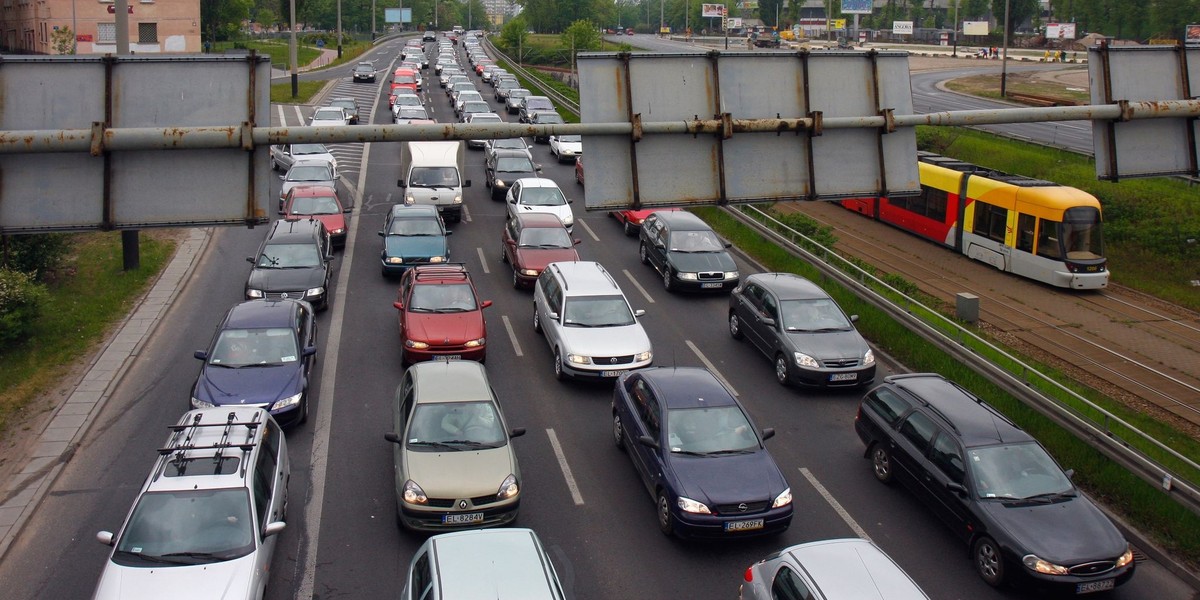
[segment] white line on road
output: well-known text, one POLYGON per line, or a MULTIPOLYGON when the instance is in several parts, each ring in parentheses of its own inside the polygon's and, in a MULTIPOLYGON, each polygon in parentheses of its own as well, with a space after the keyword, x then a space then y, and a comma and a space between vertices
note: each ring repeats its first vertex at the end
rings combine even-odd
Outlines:
POLYGON ((583 227, 592 238, 595 241, 599 243, 600 239, 594 232, 586 222, 581 219, 576 220, 576 224, 584 226, 583 227))
POLYGON ((488 264, 488 262, 485 257, 483 249, 481 247, 477 247, 477 251, 483 270, 485 274, 490 274, 490 270, 488 264))
POLYGON ((298 105, 294 105, 294 110, 296 115, 297 121, 301 126, 305 123, 305 119, 300 109, 301 105, 297 104, 298 105))
POLYGON ((622 271, 626 276, 647 300, 648 302, 652 303, 656 302, 654 300, 633 276, 628 270, 624 269, 622 271))
POLYGON ((514 349, 515 355, 519 357, 523 356, 523 352, 515 334, 515 332, 507 315, 502 315, 502 320, 514 349))
POLYGON ((583 505, 584 501, 580 493, 577 485, 574 479, 564 454, 553 429, 546 429, 547 433, 571 494, 576 505, 583 505))
POLYGON ((685 340, 685 344, 692 350, 706 367, 725 385, 730 389, 734 396, 738 396, 738 392, 736 390, 730 383, 706 357, 694 343, 689 340, 685 340))
POLYGON ((859 537, 868 541, 872 541, 869 535, 858 524, 833 496, 815 477, 808 469, 802 467, 799 470, 809 482, 822 496, 848 525, 859 537))
POLYGON ((462 215, 461 217, 463 221, 468 222, 472 221, 470 214, 465 204, 462 208, 462 215))

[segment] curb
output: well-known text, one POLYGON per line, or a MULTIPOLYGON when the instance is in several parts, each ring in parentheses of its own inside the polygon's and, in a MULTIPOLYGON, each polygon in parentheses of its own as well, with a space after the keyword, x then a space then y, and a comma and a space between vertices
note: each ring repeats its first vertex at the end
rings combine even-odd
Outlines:
POLYGON ((90 429, 149 338, 153 336, 163 317, 172 307, 172 302, 187 285, 197 264, 203 257, 213 234, 212 228, 192 228, 188 238, 180 242, 173 257, 159 273, 148 291, 143 294, 94 357, 87 371, 62 404, 57 407, 35 444, 25 457, 25 467, 7 482, 0 493, 0 561, 4 557, 90 429))

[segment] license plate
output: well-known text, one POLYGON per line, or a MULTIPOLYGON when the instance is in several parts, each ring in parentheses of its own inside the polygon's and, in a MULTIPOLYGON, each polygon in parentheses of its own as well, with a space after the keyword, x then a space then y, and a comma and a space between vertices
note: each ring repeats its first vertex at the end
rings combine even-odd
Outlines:
POLYGON ((723 283, 713 282, 708 283, 701 283, 700 286, 702 288, 718 288, 722 287, 723 283))
POLYGON ((602 377, 618 377, 624 372, 620 370, 610 370, 608 371, 602 371, 601 374, 602 377))
POLYGON ((439 358, 443 360, 457 360, 461 359, 461 355, 460 354, 457 354, 453 355, 439 355, 439 358))
POLYGON ((725 522, 724 527, 725 531, 729 532, 755 530, 764 528, 764 519, 753 519, 755 520, 737 521, 725 522))
POLYGON ((1112 590, 1115 585, 1115 579, 1109 579, 1076 584, 1076 594, 1082 594, 1103 591, 1112 590))
POLYGON ((482 522, 484 518, 484 514, 481 512, 476 513, 448 514, 443 516, 442 523, 447 525, 464 524, 470 524, 482 522))
POLYGON ((830 375, 830 381, 853 381, 857 379, 857 373, 836 373, 830 375))

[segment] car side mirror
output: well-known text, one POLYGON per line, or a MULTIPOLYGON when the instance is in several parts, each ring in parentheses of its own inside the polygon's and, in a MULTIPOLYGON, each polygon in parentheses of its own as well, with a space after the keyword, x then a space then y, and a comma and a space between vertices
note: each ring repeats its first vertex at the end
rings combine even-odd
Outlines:
POLYGON ((471 180, 465 180, 462 185, 462 187, 471 187, 471 180))
POLYGON ((398 179, 397 182, 398 187, 402 187, 401 188, 405 187, 405 180, 403 179, 398 179))
POLYGON ((270 537, 281 533, 286 527, 286 523, 282 521, 276 521, 268 524, 264 527, 263 533, 263 537, 270 537))
POLYGON ((859 315, 855 314, 850 316, 850 321, 853 322, 857 322, 859 318, 859 315))
POLYGON ((256 263, 254 257, 248 257, 247 256, 246 261, 252 264, 256 263))
POLYGON ((1065 476, 1069 479, 1073 479, 1074 473, 1075 473, 1074 469, 1069 469, 1064 472, 1065 476))
POLYGON ((399 435, 394 432, 386 432, 384 435, 385 440, 392 443, 397 444, 402 444, 403 442, 399 435))
POLYGON ((542 165, 540 164, 535 164, 535 171, 540 172, 542 171, 542 165))
POLYGON ((114 533, 107 531, 99 531, 96 535, 96 539, 101 543, 107 546, 112 546, 114 542, 114 533))
POLYGON ((957 495, 966 495, 966 488, 961 484, 953 481, 949 481, 945 483, 945 488, 949 491, 957 495))
POLYGON ((770 327, 776 327, 776 322, 774 318, 768 317, 761 317, 761 321, 765 326, 770 327))
POLYGON ((724 248, 730 248, 732 247, 732 243, 728 241, 724 241, 723 244, 724 248))
POLYGON ((278 176, 280 180, 285 180, 286 176, 284 175, 280 175, 278 176))
POLYGON ((302 355, 306 357, 315 355, 318 349, 314 346, 306 346, 302 351, 302 355))
POLYGON ((638 438, 639 443, 645 446, 656 449, 660 449, 659 443, 653 438, 647 435, 643 435, 638 438))
POLYGON ((394 307, 399 310, 404 310, 404 306, 403 302, 397 301, 396 301, 392 303, 394 307))
POLYGON ((764 441, 773 437, 774 437, 776 432, 774 428, 765 428, 760 431, 761 436, 764 441))
POLYGON ((386 236, 386 232, 383 230, 378 231, 378 233, 379 236, 384 237, 386 236))
POLYGON ((447 236, 451 235, 454 233, 453 230, 445 230, 444 234, 447 236))
POLYGON ((510 439, 513 438, 523 436, 526 432, 526 428, 513 428, 509 434, 510 439))
POLYGON ((638 309, 634 311, 634 316, 637 317, 641 317, 645 315, 646 311, 643 309, 638 309))
POLYGON ((512 197, 508 198, 508 203, 511 204, 516 204, 516 198, 515 198, 512 197))
POLYGON ((194 358, 202 360, 207 360, 208 356, 207 352, 203 350, 196 350, 194 353, 194 358))
POLYGON ((582 243, 582 239, 577 238, 573 238, 573 245, 578 245, 582 243))
POLYGON ((485 300, 480 303, 480 305, 481 309, 485 309, 491 306, 494 303, 490 300, 485 300))
POLYGON ((354 207, 345 207, 342 212, 347 214, 352 212, 353 208, 354 207))
POLYGON ((573 204, 573 200, 572 199, 568 199, 567 202, 569 204, 573 204))
POLYGON ((552 311, 548 313, 548 317, 552 320, 557 321, 559 318, 559 313, 555 312, 552 311))

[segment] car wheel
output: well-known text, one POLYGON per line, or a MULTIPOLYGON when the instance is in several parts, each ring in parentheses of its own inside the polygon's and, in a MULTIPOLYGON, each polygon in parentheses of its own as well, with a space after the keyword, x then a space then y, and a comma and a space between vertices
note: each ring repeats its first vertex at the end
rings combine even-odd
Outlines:
POLYGON ((623 224, 623 230, 625 235, 631 237, 637 233, 637 232, 627 217, 623 224))
POLYGON ((279 171, 280 169, 280 165, 276 162, 274 158, 272 158, 271 163, 271 167, 273 171, 279 171))
POLYGON ((732 338, 736 340, 740 340, 744 339, 744 336, 740 329, 740 321, 735 312, 731 311, 729 314, 729 331, 732 338))
POLYGON ((615 411, 613 414, 613 440, 618 449, 625 451, 623 426, 619 415, 615 411))
POLYGON ((515 289, 521 289, 521 282, 516 269, 514 267, 512 274, 512 284, 515 289))
POLYGON ((877 480, 885 484, 890 484, 893 480, 894 475, 891 468, 890 455, 885 447, 877 443, 873 448, 871 454, 874 475, 877 480))
POLYGON ((556 380, 563 380, 565 375, 564 373, 560 349, 556 349, 554 355, 554 375, 556 380))
POLYGON ((788 386, 788 362, 784 354, 781 353, 776 355, 775 364, 775 375, 778 383, 784 386, 788 386))
POLYGON ((503 263, 507 263, 508 261, 506 249, 503 242, 502 242, 500 254, 500 261, 503 263))
POLYGON ((663 271, 663 282, 664 290, 669 292, 673 290, 673 282, 671 274, 671 270, 669 266, 666 266, 663 271))
POLYGON ((301 415, 297 422, 299 424, 303 424, 307 422, 309 410, 309 402, 306 396, 302 397, 301 404, 301 415))
POLYGON ((542 327, 541 327, 539 314, 535 306, 533 314, 533 327, 535 331, 539 333, 542 331, 542 327))
POLYGON ((650 262, 647 249, 644 242, 639 245, 639 257, 642 264, 650 264, 650 262))
POLYGON ((977 572, 985 582, 994 587, 1000 586, 1005 577, 1003 557, 995 541, 985 536, 979 538, 974 545, 973 556, 977 572))
POLYGON ((674 531, 674 519, 670 510, 670 505, 667 496, 663 491, 659 491, 657 495, 656 506, 657 504, 657 515, 660 531, 667 535, 671 535, 674 531))

